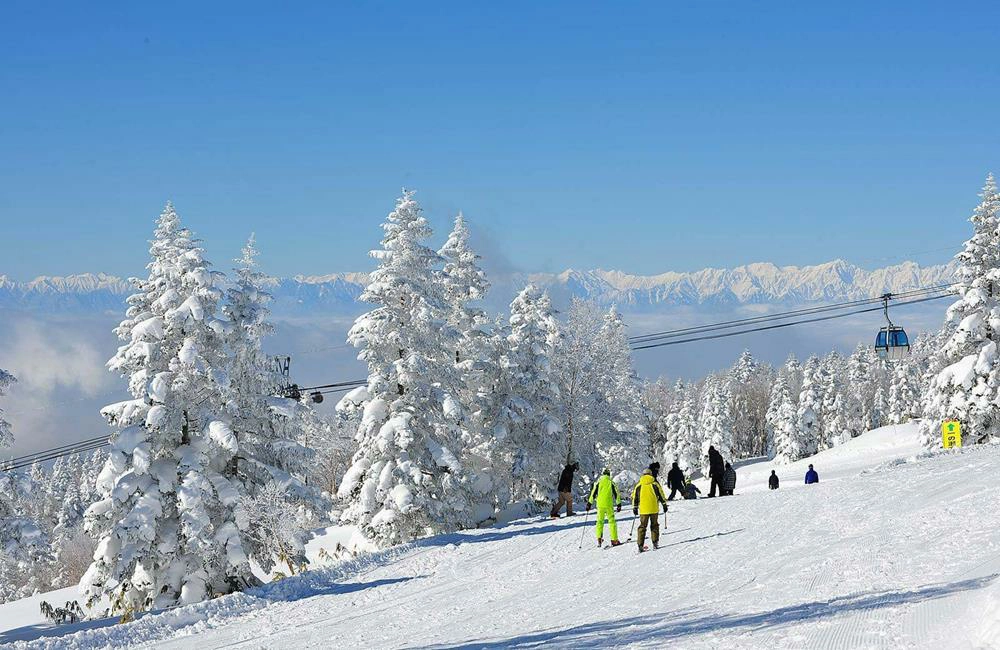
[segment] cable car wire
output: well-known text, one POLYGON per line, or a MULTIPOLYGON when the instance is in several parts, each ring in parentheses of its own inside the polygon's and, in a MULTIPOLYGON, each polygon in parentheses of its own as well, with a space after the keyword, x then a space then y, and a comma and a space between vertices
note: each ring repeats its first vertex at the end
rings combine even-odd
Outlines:
MULTIPOLYGON (((680 340, 669 340, 634 346, 630 349, 635 351, 693 342, 717 339, 770 330, 845 317, 853 315, 883 310, 882 306, 861 309, 839 314, 835 314, 785 323, 774 324, 750 329, 689 338, 684 338, 680 340)), ((902 306, 920 303, 948 297, 952 294, 948 293, 943 295, 921 298, 899 303, 895 306, 902 306)))

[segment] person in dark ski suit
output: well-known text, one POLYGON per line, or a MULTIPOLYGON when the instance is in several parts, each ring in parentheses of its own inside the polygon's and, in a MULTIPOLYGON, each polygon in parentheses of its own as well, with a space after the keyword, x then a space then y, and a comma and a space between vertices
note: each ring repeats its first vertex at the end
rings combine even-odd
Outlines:
POLYGON ((709 446, 708 456, 710 468, 709 476, 711 480, 710 492, 708 498, 715 497, 717 488, 722 495, 722 479, 724 472, 724 462, 720 453, 713 446, 709 446))
POLYGON ((578 463, 574 462, 566 465, 561 474, 558 483, 557 489, 559 496, 555 504, 550 513, 550 518, 558 518, 560 510, 564 503, 566 506, 567 516, 574 516, 572 494, 574 473, 579 467, 578 463))
POLYGON ((779 479, 776 474, 776 470, 772 470, 772 472, 769 478, 769 489, 774 490, 779 488, 779 479))
POLYGON ((654 478, 650 469, 646 469, 639 482, 635 487, 632 494, 633 514, 640 517, 637 540, 639 552, 647 550, 644 544, 647 527, 651 530, 650 537, 654 547, 658 549, 659 533, 659 506, 662 505, 663 511, 667 512, 667 505, 662 488, 654 478))
POLYGON ((650 464, 648 468, 652 473, 654 480, 658 480, 658 476, 661 466, 659 462, 654 461, 650 464))
POLYGON ((724 466, 724 470, 722 480, 722 488, 721 495, 733 495, 737 478, 735 470, 728 461, 724 466))
POLYGON ((683 497, 685 489, 685 479, 683 471, 679 467, 678 463, 674 462, 667 476, 667 487, 670 491, 667 501, 674 500, 675 496, 678 491, 683 497))
POLYGON ((805 476, 805 484, 811 484, 818 483, 819 481, 818 473, 814 469, 812 464, 808 465, 808 470, 805 476))
POLYGON ((685 484, 683 493, 684 499, 689 500, 697 499, 700 493, 700 489, 692 483, 691 479, 689 477, 685 479, 685 484))

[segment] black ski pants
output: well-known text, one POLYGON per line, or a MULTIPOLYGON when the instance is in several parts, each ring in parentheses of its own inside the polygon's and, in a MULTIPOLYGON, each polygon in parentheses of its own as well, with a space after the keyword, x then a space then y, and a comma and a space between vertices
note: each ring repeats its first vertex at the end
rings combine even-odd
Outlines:
POLYGON ((721 478, 719 477, 712 477, 709 496, 712 497, 716 496, 716 489, 718 488, 720 496, 724 495, 725 493, 722 487, 721 478))

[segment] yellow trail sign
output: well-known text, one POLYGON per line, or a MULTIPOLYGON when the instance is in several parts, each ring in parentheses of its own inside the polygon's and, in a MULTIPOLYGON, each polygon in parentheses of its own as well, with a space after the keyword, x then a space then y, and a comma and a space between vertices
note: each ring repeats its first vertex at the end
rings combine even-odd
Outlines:
POLYGON ((943 422, 941 427, 942 431, 942 444, 944 448, 962 447, 961 426, 960 421, 954 420, 948 420, 943 422))

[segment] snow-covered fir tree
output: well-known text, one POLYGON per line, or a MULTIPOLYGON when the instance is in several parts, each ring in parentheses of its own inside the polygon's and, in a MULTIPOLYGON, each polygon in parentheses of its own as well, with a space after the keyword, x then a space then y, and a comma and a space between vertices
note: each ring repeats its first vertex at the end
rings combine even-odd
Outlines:
POLYGON ((385 546, 468 525, 475 514, 470 480, 459 460, 461 440, 457 425, 461 418, 461 404, 454 392, 457 381, 454 361, 458 343, 454 328, 447 325, 448 306, 442 281, 434 271, 441 258, 424 244, 432 233, 412 192, 405 191, 383 225, 382 248, 371 253, 378 263, 360 300, 377 306, 357 319, 349 334, 349 342, 362 349, 358 357, 368 365, 367 399, 356 439, 358 449, 337 493, 349 503, 340 520, 360 526, 370 539, 385 546))
POLYGON ((238 509, 239 491, 224 475, 238 449, 222 400, 227 384, 224 323, 216 316, 222 292, 200 249, 169 203, 159 218, 150 251, 149 277, 132 281, 138 292, 130 297, 126 318, 115 331, 125 343, 107 365, 127 378, 133 399, 105 407, 101 412, 115 429, 109 457, 96 485, 102 498, 86 510, 88 530, 99 539, 93 563, 81 581, 81 590, 90 603, 106 596, 114 613, 126 613, 193 602, 238 589, 252 579, 248 558, 240 543, 240 528, 248 523, 238 509))
MULTIPOLYGON (((268 320, 270 296, 264 287, 267 277, 257 269, 255 239, 251 236, 240 256, 223 311, 229 322, 227 341, 229 348, 229 383, 224 395, 238 452, 222 473, 223 477, 237 488, 243 498, 256 498, 262 490, 268 490, 268 498, 254 502, 258 506, 275 501, 275 486, 280 486, 280 496, 290 504, 307 504, 315 510, 325 510, 328 505, 318 492, 307 487, 303 481, 316 453, 302 443, 306 421, 314 416, 307 405, 286 397, 275 396, 280 382, 262 349, 262 340, 274 330, 268 320)), ((239 530, 242 548, 265 571, 270 571, 280 556, 288 567, 305 565, 304 547, 275 547, 268 544, 275 539, 261 528, 266 518, 248 516, 247 506, 235 501, 232 506, 241 523, 239 530), (297 556, 286 555, 292 550, 301 551, 297 556)), ((297 521, 293 519, 285 523, 298 537, 307 538, 306 530, 294 530, 297 521)))
POLYGON ((727 462, 733 460, 733 446, 732 415, 730 409, 730 400, 728 383, 724 377, 710 377, 706 382, 704 404, 701 414, 700 421, 703 438, 701 447, 703 475, 708 476, 709 470, 707 454, 710 446, 714 447, 727 462))
POLYGON ((791 463, 805 456, 805 451, 802 446, 798 422, 798 416, 796 404, 789 384, 789 380, 786 374, 779 374, 776 381, 771 400, 772 407, 769 412, 769 420, 774 432, 774 451, 773 456, 779 463, 791 463))
POLYGON ((548 502, 555 486, 554 482, 566 457, 566 441, 558 420, 559 390, 553 375, 551 359, 558 331, 549 296, 530 283, 512 300, 503 356, 499 366, 503 369, 503 384, 500 391, 494 430, 502 445, 504 462, 511 487, 510 500, 541 504, 548 502))
POLYGON ((1000 233, 997 228, 1000 217, 1000 200, 994 179, 990 173, 980 194, 981 200, 970 219, 975 232, 955 258, 959 263, 958 280, 955 287, 960 297, 948 310, 946 320, 954 324, 954 330, 941 349, 937 362, 944 368, 930 381, 925 397, 922 426, 923 440, 928 447, 941 446, 940 427, 942 422, 951 419, 959 420, 963 427, 963 444, 973 444, 991 441, 1000 436, 1000 418, 998 414, 998 387, 1000 383, 1000 361, 997 350, 1000 327, 1000 233))
POLYGON ((888 403, 888 421, 892 424, 901 424, 909 421, 920 412, 920 403, 919 368, 915 360, 904 359, 892 363, 892 372, 888 403))
POLYGON ((672 457, 665 453, 666 459, 670 461, 676 460, 686 473, 693 471, 701 467, 702 455, 702 444, 700 427, 697 418, 697 400, 692 390, 685 395, 677 412, 676 427, 676 441, 672 457))
POLYGON ((499 355, 490 332, 490 318, 479 305, 487 295, 490 285, 485 273, 479 266, 480 257, 469 244, 470 231, 460 212, 455 220, 453 229, 439 254, 445 263, 440 276, 444 286, 444 296, 448 306, 447 322, 457 333, 455 356, 457 379, 456 392, 461 405, 461 414, 458 424, 462 445, 462 464, 473 479, 471 485, 476 501, 473 520, 483 522, 492 517, 498 504, 498 492, 503 490, 496 475, 493 461, 499 446, 492 429, 496 397, 493 391, 497 380, 499 355))
POLYGON ((600 382, 596 387, 600 392, 598 403, 601 407, 591 417, 598 425, 597 456, 602 467, 611 469, 613 475, 648 464, 651 459, 650 450, 649 429, 644 420, 641 396, 633 365, 626 326, 619 312, 613 306, 604 314, 596 342, 602 360, 600 382))
POLYGON ((822 394, 820 361, 815 355, 808 359, 803 371, 802 387, 798 399, 797 419, 798 437, 801 453, 805 456, 816 454, 821 438, 821 431, 822 394))

